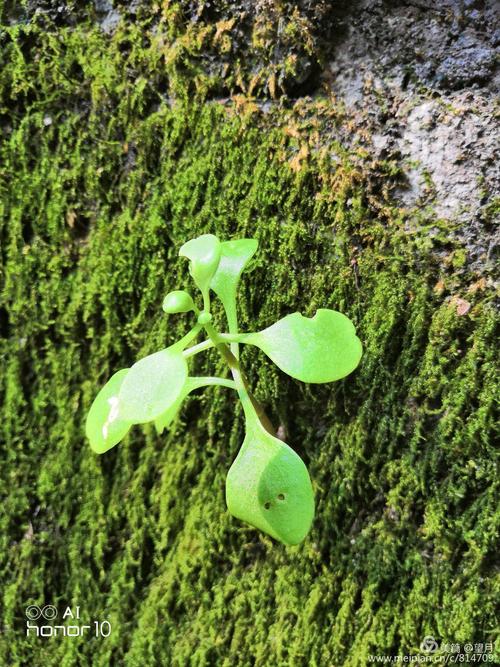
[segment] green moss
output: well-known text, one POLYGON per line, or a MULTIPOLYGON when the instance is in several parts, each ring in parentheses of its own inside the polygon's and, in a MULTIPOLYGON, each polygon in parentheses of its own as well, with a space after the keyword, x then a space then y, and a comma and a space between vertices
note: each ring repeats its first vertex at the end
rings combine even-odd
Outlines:
MULTIPOLYGON (((366 665, 368 653, 416 652, 425 633, 453 642, 494 640, 494 601, 498 597, 491 565, 498 533, 498 480, 491 437, 496 390, 494 316, 490 298, 464 266, 462 247, 452 247, 454 261, 444 262, 440 237, 430 238, 426 225, 440 223, 399 211, 387 196, 397 175, 393 164, 373 164, 361 154, 351 156, 335 141, 344 117, 328 100, 302 101, 289 110, 277 106, 266 112, 241 97, 228 104, 190 100, 193 70, 171 69, 157 40, 143 33, 139 22, 107 38, 88 25, 45 32, 32 25, 4 29, 0 78, 1 416, 2 478, 5 492, 0 520, 1 664, 94 665, 366 665), (286 548, 230 517, 224 506, 224 478, 243 438, 243 418, 227 390, 215 387, 193 395, 168 434, 158 437, 152 428, 134 429, 121 446, 97 458, 83 439, 84 417, 97 390, 114 370, 182 335, 187 318, 166 318, 160 308, 165 292, 185 286, 188 275, 176 252, 183 241, 206 231, 225 237, 249 235, 259 238, 260 252, 241 290, 242 327, 256 329, 295 309, 311 315, 320 306, 339 308, 355 321, 366 350, 358 372, 335 385, 307 386, 285 377, 254 348, 241 356, 257 394, 274 420, 286 426, 288 443, 307 461, 317 496, 317 516, 310 538, 298 548, 286 548), (80 605, 84 621, 109 619, 113 631, 107 640, 25 638, 25 606, 44 603, 80 605), (469 313, 457 314, 456 295, 471 302, 469 313)), ((216 355, 197 361, 199 372, 218 370, 216 355)), ((178 37, 165 34, 175 49, 178 37)))

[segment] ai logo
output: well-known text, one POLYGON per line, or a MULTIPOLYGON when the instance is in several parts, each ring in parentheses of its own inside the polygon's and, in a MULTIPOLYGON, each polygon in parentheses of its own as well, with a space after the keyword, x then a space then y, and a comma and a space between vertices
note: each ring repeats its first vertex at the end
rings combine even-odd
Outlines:
MULTIPOLYGON (((41 617, 46 620, 54 620, 58 615, 58 611, 54 605, 46 605, 42 607, 31 605, 25 609, 26 617, 30 620, 37 620, 41 617)), ((75 611, 68 605, 62 615, 62 619, 70 618, 73 619, 80 619, 80 607, 76 605, 75 611)))
MULTIPOLYGON (((39 606, 35 605, 29 605, 25 610, 25 614, 27 618, 26 627, 26 636, 34 635, 41 637, 67 636, 72 637, 92 633, 97 637, 108 637, 111 633, 111 625, 107 620, 101 621, 94 621, 90 624, 82 625, 78 623, 55 625, 56 624, 44 625, 32 622, 41 620, 52 621, 58 617, 59 613, 56 607, 52 605, 39 606)), ((61 622, 71 619, 71 621, 80 621, 80 606, 71 607, 67 606, 61 616, 61 622)))
POLYGON ((79 619, 80 617, 80 607, 78 606, 75 607, 75 613, 73 613, 72 608, 68 606, 62 616, 63 619, 69 617, 72 619, 79 619))

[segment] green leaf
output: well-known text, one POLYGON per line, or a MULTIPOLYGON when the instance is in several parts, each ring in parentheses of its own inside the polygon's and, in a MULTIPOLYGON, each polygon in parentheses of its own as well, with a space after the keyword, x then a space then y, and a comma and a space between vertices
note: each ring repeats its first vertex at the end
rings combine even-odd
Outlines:
POLYGON ((168 408, 157 417, 154 422, 158 435, 162 433, 164 429, 168 427, 175 417, 181 408, 183 402, 192 389, 189 385, 189 377, 180 394, 174 402, 170 404, 168 408))
POLYGON ((131 423, 122 419, 119 403, 118 395, 123 382, 130 369, 122 369, 113 375, 96 396, 89 411, 86 421, 86 434, 90 442, 91 448, 97 453, 103 453, 119 443, 130 429, 131 423))
POLYGON ((176 402, 181 393, 188 374, 187 364, 179 348, 172 346, 143 358, 132 366, 124 380, 119 393, 120 413, 133 423, 143 423, 154 420, 176 402))
POLYGON ((168 314, 183 313, 194 310, 195 308, 191 295, 185 291, 181 290, 169 292, 164 298, 162 306, 163 311, 168 314))
POLYGON ((245 267, 256 252, 259 242, 255 239, 239 239, 221 243, 221 256, 218 268, 212 279, 210 286, 221 300, 227 313, 229 330, 234 332, 236 325, 236 295, 238 283, 241 275, 245 267))
POLYGON ((182 246, 179 251, 179 255, 186 257, 190 260, 190 272, 196 284, 203 293, 207 292, 210 282, 216 271, 221 257, 221 244, 218 238, 211 234, 205 234, 189 241, 182 246))
POLYGON ((161 434, 170 424, 178 413, 187 394, 183 392, 174 403, 170 405, 168 409, 160 415, 154 420, 154 424, 158 434, 161 434))
POLYGON ((265 532, 287 545, 299 544, 309 532, 314 515, 314 496, 308 471, 302 459, 287 445, 267 432, 259 422, 247 423, 247 433, 239 453, 228 473, 226 481, 226 500, 229 512, 234 516, 265 532))
POLYGON ((236 388, 233 381, 224 378, 210 377, 188 377, 182 389, 181 393, 174 403, 173 403, 160 415, 156 418, 154 423, 158 433, 161 434, 165 428, 169 426, 181 407, 182 403, 189 393, 201 387, 211 386, 216 385, 229 387, 234 389, 236 388))
POLYGON ((353 371, 359 363, 362 352, 362 345, 355 333, 355 326, 346 316, 336 311, 327 309, 319 309, 313 318, 307 318, 298 313, 288 315, 263 331, 241 336, 241 342, 253 344, 262 349, 281 370, 293 377, 304 382, 315 383, 324 383, 334 381, 344 377, 353 371))

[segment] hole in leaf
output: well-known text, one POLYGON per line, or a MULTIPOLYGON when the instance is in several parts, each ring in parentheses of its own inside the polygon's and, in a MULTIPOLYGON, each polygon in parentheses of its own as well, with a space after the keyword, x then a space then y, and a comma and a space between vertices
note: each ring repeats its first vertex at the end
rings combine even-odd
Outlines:
POLYGON ((270 509, 271 505, 271 504, 268 500, 264 505, 264 506, 266 510, 270 509))
POLYGON ((281 494, 277 494, 279 495, 277 496, 278 500, 283 501, 285 499, 285 495, 283 493, 279 493, 281 494))

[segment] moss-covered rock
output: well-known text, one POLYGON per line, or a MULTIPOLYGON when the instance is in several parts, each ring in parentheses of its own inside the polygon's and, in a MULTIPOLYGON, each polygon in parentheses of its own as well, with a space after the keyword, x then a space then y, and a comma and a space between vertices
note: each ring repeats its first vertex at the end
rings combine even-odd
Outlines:
MULTIPOLYGON (((364 152, 349 153, 337 140, 350 122, 328 97, 263 108, 243 95, 220 103, 205 100, 211 86, 197 86, 190 57, 178 67, 179 34, 149 28, 138 20, 107 35, 88 22, 46 31, 32 21, 2 28, 0 86, 1 407, 2 511, 0 515, 1 663, 8 665, 366 665, 370 653, 413 653, 427 634, 444 642, 493 641, 495 590, 493 563, 498 539, 498 478, 491 436, 496 380, 493 300, 480 276, 468 273, 461 245, 449 237, 447 223, 396 208, 389 196, 399 177, 393 163, 373 162, 364 152), (311 536, 299 547, 286 547, 230 517, 224 505, 224 480, 243 438, 242 414, 225 388, 213 388, 191 395, 180 418, 160 437, 149 427, 133 429, 121 445, 98 458, 84 440, 85 415, 99 387, 116 370, 178 338, 187 329, 185 316, 166 318, 160 308, 165 292, 183 287, 189 276, 176 251, 185 240, 208 231, 221 237, 256 236, 261 250, 240 291, 242 329, 262 328, 295 309, 311 316, 318 307, 335 307, 353 319, 366 350, 358 371, 335 385, 306 386, 283 375, 255 349, 245 349, 241 357, 257 395, 309 467, 318 504, 311 536), (108 639, 26 637, 24 609, 29 604, 80 605, 82 622, 109 620, 113 629, 108 639)), ((215 354, 197 362, 199 372, 221 369, 215 354)), ((210 38, 230 39, 232 31, 207 22, 210 38)), ((171 20, 180 5, 157 6, 171 20)))

